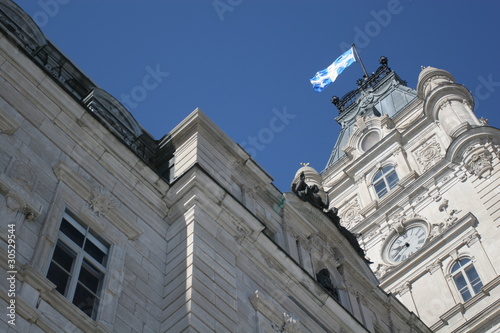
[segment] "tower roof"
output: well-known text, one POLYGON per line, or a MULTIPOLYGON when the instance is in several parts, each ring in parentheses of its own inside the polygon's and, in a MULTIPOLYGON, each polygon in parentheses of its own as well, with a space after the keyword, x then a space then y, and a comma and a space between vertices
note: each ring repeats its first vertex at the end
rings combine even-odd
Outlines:
POLYGON ((348 93, 341 98, 334 96, 331 101, 339 110, 339 114, 335 119, 342 127, 335 145, 325 168, 325 170, 330 168, 345 156, 345 154, 342 149, 346 146, 350 136, 353 131, 357 116, 378 117, 385 115, 393 117, 414 100, 417 98, 417 91, 406 86, 406 81, 403 80, 392 70, 388 66, 387 58, 381 57, 380 61, 381 65, 376 72, 369 76, 358 80, 358 88, 348 93))

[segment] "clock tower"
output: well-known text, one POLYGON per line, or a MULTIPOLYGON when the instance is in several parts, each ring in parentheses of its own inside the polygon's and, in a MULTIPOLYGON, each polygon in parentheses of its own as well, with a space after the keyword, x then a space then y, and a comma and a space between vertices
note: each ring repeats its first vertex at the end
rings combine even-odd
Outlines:
POLYGON ((500 328, 500 258, 499 254, 500 224, 500 130, 488 125, 486 120, 478 119, 473 112, 474 102, 472 95, 466 87, 456 83, 454 77, 447 71, 431 67, 422 67, 416 90, 409 87, 388 65, 387 58, 381 57, 381 65, 374 74, 358 81, 358 87, 341 98, 333 97, 332 102, 340 110, 336 120, 341 126, 341 131, 322 175, 323 187, 330 198, 330 208, 337 207, 341 225, 358 235, 358 240, 384 290, 395 295, 405 306, 416 314, 435 332, 497 332, 500 328))

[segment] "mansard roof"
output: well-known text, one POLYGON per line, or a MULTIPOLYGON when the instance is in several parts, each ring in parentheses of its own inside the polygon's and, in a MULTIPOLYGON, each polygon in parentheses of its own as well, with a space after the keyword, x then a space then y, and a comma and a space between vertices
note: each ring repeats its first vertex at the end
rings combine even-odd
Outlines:
POLYGON ((346 156, 343 149, 347 144, 352 133, 358 116, 375 117, 386 115, 392 118, 417 98, 417 91, 406 86, 406 82, 399 77, 396 73, 387 66, 387 58, 381 57, 381 65, 375 73, 363 79, 358 80, 358 88, 346 94, 340 99, 334 96, 331 101, 339 110, 339 114, 335 119, 342 127, 335 145, 325 168, 326 171, 339 161, 346 156))

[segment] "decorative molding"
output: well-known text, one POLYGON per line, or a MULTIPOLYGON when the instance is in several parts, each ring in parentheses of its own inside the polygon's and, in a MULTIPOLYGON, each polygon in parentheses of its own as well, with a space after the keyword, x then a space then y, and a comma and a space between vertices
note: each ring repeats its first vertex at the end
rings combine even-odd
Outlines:
POLYGON ((444 155, 442 152, 441 146, 438 142, 436 137, 434 137, 421 143, 420 147, 415 150, 414 154, 418 163, 423 166, 423 171, 425 172, 438 162, 443 159, 444 155))
POLYGON ((463 162, 466 169, 470 174, 476 175, 479 179, 487 177, 490 175, 493 168, 492 162, 493 158, 492 154, 483 146, 482 146, 471 149, 468 149, 468 154, 464 157, 463 162))
MULTIPOLYGON (((58 179, 61 181, 83 199, 87 200, 89 210, 93 212, 99 219, 105 219, 109 221, 131 240, 137 239, 144 231, 137 227, 135 221, 115 207, 115 201, 110 193, 100 188, 92 187, 86 179, 61 161, 52 168, 58 179)), ((97 224, 103 225, 103 221, 96 221, 97 224)))
POLYGON ((451 101, 447 98, 445 98, 445 99, 441 101, 438 105, 437 109, 441 111, 447 107, 451 107, 451 101))
POLYGON ((436 260, 427 266, 426 269, 431 275, 435 272, 439 270, 442 266, 442 261, 438 259, 436 259, 436 260))
POLYGON ((284 321, 283 319, 283 324, 281 325, 272 324, 272 327, 276 332, 281 333, 300 333, 304 332, 302 326, 299 321, 299 320, 296 319, 291 315, 285 312, 283 313, 284 321))
POLYGON ((393 294, 402 296, 403 295, 411 290, 411 283, 408 281, 407 280, 404 284, 392 291, 393 294))
POLYGON ((42 204, 35 200, 29 192, 25 188, 26 183, 20 183, 5 174, 0 174, 0 194, 3 194, 6 198, 7 209, 9 213, 12 213, 18 211, 22 213, 28 221, 34 221, 41 215, 43 208, 42 204))
POLYGON ((349 229, 357 224, 362 221, 363 218, 360 214, 361 209, 358 198, 356 196, 354 199, 347 203, 345 207, 342 207, 338 210, 340 211, 341 223, 343 226, 349 229))
POLYGON ((468 246, 469 247, 478 241, 481 237, 477 231, 476 230, 473 234, 469 235, 465 238, 463 239, 462 243, 468 246))
POLYGON ((5 134, 10 135, 14 133, 20 126, 20 124, 12 117, 5 112, 0 112, 0 134, 5 134))
POLYGON ((115 208, 115 202, 110 193, 102 187, 94 187, 92 190, 92 195, 89 200, 89 208, 99 217, 105 217, 109 212, 111 210, 115 208))
POLYGON ((378 264, 377 268, 375 269, 374 273, 378 279, 382 278, 385 274, 392 270, 395 266, 391 266, 384 264, 378 264))

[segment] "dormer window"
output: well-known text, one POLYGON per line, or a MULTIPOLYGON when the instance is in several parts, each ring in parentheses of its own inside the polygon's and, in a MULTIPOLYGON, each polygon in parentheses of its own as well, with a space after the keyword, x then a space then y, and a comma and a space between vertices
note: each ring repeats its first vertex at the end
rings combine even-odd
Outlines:
POLYGON ((373 179, 373 185, 377 194, 378 198, 382 198, 384 196, 397 185, 399 179, 394 167, 395 166, 389 165, 380 169, 375 175, 373 179))

